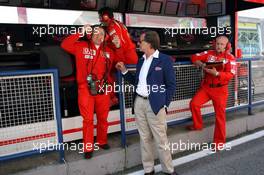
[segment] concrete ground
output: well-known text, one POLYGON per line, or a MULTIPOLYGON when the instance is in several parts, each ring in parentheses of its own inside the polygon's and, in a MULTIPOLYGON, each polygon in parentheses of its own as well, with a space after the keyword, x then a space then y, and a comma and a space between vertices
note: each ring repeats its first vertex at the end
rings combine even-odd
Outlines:
MULTIPOLYGON (((125 149, 121 148, 120 137, 120 133, 115 133, 109 135, 109 144, 111 145, 111 149, 107 151, 103 150, 96 151, 93 158, 89 160, 83 159, 83 155, 75 151, 66 151, 65 156, 65 163, 58 163, 58 155, 56 152, 8 161, 0 164, 0 175, 12 174, 21 175, 33 175, 37 174, 46 175, 50 174, 57 175, 85 175, 122 174, 126 174, 135 170, 142 168, 141 163, 141 158, 139 148, 139 139, 137 134, 128 136, 127 141, 129 146, 125 149)), ((203 164, 198 160, 190 163, 188 163, 175 168, 182 174, 189 174, 196 173, 200 169, 199 174, 208 174, 204 169, 209 171, 214 169, 219 170, 219 174, 227 174, 224 170, 220 171, 223 166, 230 164, 227 168, 232 172, 239 174, 240 170, 235 168, 236 164, 242 166, 241 172, 246 164, 245 156, 246 157, 250 155, 259 157, 263 157, 260 147, 264 143, 260 140, 255 141, 261 145, 256 147, 255 147, 253 152, 246 152, 240 155, 240 149, 246 149, 247 147, 243 148, 238 147, 236 152, 230 154, 223 152, 227 159, 220 160, 214 159, 217 154, 216 154, 211 158, 202 160, 203 164), (209 161, 213 165, 206 165, 209 161)), ((263 105, 253 109, 254 115, 248 116, 246 110, 235 111, 227 114, 227 134, 228 140, 253 132, 264 128, 264 110, 263 105)), ((207 143, 212 141, 214 124, 214 117, 210 117, 205 120, 205 128, 201 131, 187 131, 184 126, 187 124, 168 127, 168 134, 170 142, 176 143, 180 141, 182 142, 207 143)), ((174 152, 174 158, 177 158, 187 154, 189 154, 193 151, 186 151, 182 152, 178 150, 174 152)), ((254 161, 255 163, 261 162, 258 157, 254 161)), ((252 143, 248 147, 255 146, 253 141, 252 143)))

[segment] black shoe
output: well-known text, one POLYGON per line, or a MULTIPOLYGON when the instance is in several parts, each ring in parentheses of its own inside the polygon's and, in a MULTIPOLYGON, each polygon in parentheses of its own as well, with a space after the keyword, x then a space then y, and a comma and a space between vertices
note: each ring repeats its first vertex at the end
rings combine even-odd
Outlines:
POLYGON ((102 144, 104 145, 99 145, 99 147, 105 150, 109 150, 110 148, 111 147, 107 144, 102 144))
POLYGON ((144 175, 154 175, 155 173, 154 169, 153 171, 152 171, 148 173, 144 173, 144 175))
POLYGON ((168 175, 177 175, 179 174, 175 171, 172 173, 164 173, 163 171, 163 174, 168 175))
POLYGON ((91 159, 93 156, 93 152, 85 152, 84 154, 84 158, 87 159, 91 159))
POLYGON ((189 125, 185 127, 187 128, 185 129, 193 131, 198 130, 202 130, 204 128, 197 128, 192 125, 189 125))

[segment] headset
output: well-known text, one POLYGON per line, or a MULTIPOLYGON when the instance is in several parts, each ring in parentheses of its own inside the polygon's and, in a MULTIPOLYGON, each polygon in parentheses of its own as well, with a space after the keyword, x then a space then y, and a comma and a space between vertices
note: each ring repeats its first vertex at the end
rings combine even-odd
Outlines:
POLYGON ((227 51, 231 51, 232 47, 230 42, 228 42, 225 49, 227 51))

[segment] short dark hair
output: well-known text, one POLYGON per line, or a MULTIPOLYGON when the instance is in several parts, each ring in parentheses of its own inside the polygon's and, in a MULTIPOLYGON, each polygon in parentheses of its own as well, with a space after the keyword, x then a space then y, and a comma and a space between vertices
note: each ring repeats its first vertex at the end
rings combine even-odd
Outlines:
POLYGON ((109 16, 109 18, 113 18, 114 17, 113 13, 113 9, 109 7, 101 7, 103 8, 99 9, 98 13, 101 17, 104 13, 107 13, 109 16))
POLYGON ((143 34, 145 34, 144 39, 144 41, 150 44, 152 48, 156 50, 157 49, 160 47, 160 39, 159 34, 155 31, 148 31, 143 34))

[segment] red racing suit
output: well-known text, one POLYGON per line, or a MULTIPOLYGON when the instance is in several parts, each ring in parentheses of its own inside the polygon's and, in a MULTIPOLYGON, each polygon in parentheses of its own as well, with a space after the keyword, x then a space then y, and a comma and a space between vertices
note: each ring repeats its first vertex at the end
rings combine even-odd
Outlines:
MULTIPOLYGON (((128 64, 137 64, 138 58, 136 51, 136 47, 132 40, 131 39, 126 27, 124 24, 116 20, 112 19, 110 23, 107 28, 107 32, 109 37, 108 41, 108 45, 115 51, 119 50, 114 46, 112 42, 113 38, 117 35, 120 40, 120 48, 125 51, 122 55, 120 55, 117 53, 119 59, 115 62, 114 61, 113 65, 117 65, 115 64, 119 61, 125 62, 123 63, 128 64)), ((111 105, 114 105, 118 103, 118 100, 113 92, 110 94, 111 98, 111 105)), ((111 73, 112 80, 113 78, 115 81, 115 76, 116 70, 113 66, 112 68, 111 73)))
MULTIPOLYGON (((97 141, 98 145, 102 145, 107 144, 107 134, 108 124, 107 119, 109 111, 110 105, 110 99, 109 94, 106 93, 92 96, 90 92, 87 80, 88 75, 91 74, 98 80, 106 78, 108 82, 112 82, 111 77, 109 76, 105 77, 105 75, 109 75, 110 69, 114 60, 116 56, 113 51, 109 47, 105 47, 102 45, 97 49, 91 40, 90 42, 84 41, 78 41, 81 36, 80 34, 74 34, 76 35, 71 35, 64 39, 61 44, 61 47, 68 52, 75 55, 76 61, 76 75, 78 86, 78 104, 81 116, 83 117, 83 132, 84 152, 89 152, 93 151, 94 141, 94 112, 96 113, 97 119, 97 141)), ((118 49, 118 54, 121 55, 122 50, 118 49)))
MULTIPOLYGON (((129 34, 127 29, 125 25, 122 23, 116 20, 111 20, 111 23, 108 25, 107 30, 109 37, 110 37, 109 40, 112 41, 115 35, 117 35, 121 41, 120 46, 123 50, 125 50, 123 59, 122 59, 118 61, 122 61, 126 64, 137 64, 138 58, 136 51, 136 47, 134 43, 132 41, 129 34)), ((111 44, 111 49, 112 47, 115 51, 116 49, 116 47, 115 46, 111 44)), ((120 55, 119 57, 121 58, 120 55)))
POLYGON ((201 88, 199 89, 192 99, 190 103, 190 109, 191 109, 194 126, 194 128, 199 129, 203 129, 203 123, 201 113, 201 106, 210 100, 212 100, 215 112, 215 116, 216 118, 215 123, 214 138, 214 142, 216 146, 220 146, 219 144, 225 143, 226 137, 226 129, 225 125, 226 121, 226 116, 225 112, 228 95, 228 84, 229 80, 233 77, 236 72, 236 62, 234 56, 228 52, 225 52, 218 54, 214 50, 204 51, 204 52, 193 55, 192 56, 191 60, 193 63, 198 60, 204 62, 210 62, 223 61, 223 66, 218 69, 219 74, 218 76, 214 76, 205 72, 204 78, 201 84, 201 88))

